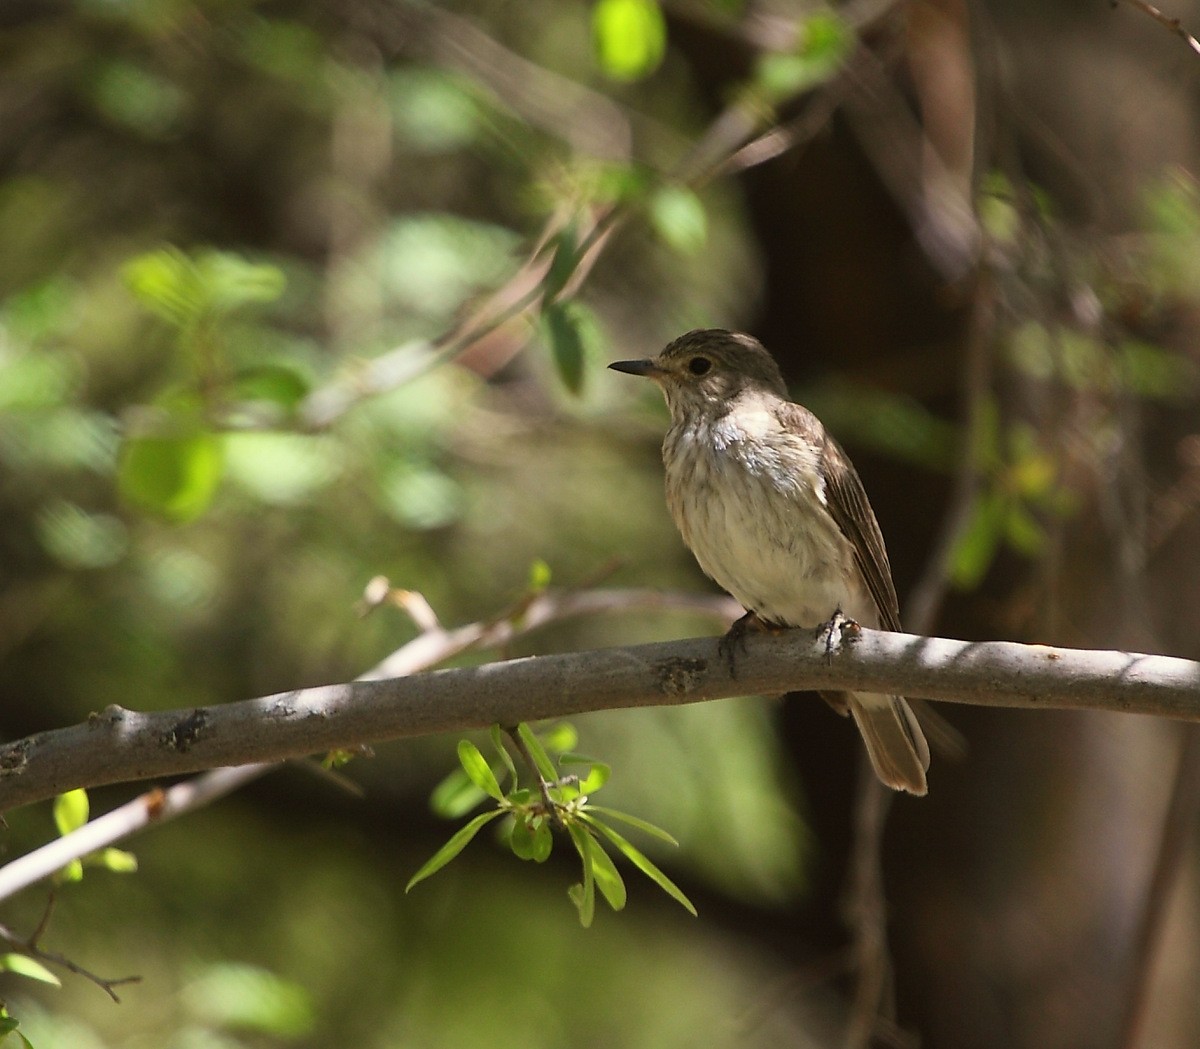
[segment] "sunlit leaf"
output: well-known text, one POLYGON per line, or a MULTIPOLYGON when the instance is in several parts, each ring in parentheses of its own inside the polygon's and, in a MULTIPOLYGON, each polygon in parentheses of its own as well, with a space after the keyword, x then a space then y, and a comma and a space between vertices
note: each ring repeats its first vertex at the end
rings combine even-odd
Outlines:
POLYGON ((138 863, 136 855, 130 852, 112 847, 108 847, 87 857, 88 863, 116 873, 136 873, 138 869, 138 863))
POLYGON ((548 752, 562 753, 571 751, 578 743, 578 732, 570 722, 559 721, 544 729, 540 734, 540 739, 548 752))
POLYGON ((1004 534, 1006 515, 1006 505, 1002 496, 994 492, 988 492, 981 496, 976 505, 971 520, 952 550, 949 559, 949 576, 954 585, 965 590, 970 590, 979 585, 991 564, 1004 534))
POLYGON ((79 788, 57 795, 53 804, 53 815, 56 827, 60 835, 65 835, 80 828, 88 821, 90 806, 86 790, 79 788))
POLYGON ((786 100, 828 80, 838 71, 853 46, 854 36, 852 29, 839 17, 831 12, 812 15, 804 24, 798 47, 790 52, 768 52, 761 57, 756 68, 756 82, 769 101, 776 103, 786 100))
POLYGON ((232 253, 208 250, 192 255, 172 246, 132 258, 122 269, 125 282, 137 300, 147 309, 179 328, 188 327, 204 316, 229 312, 244 305, 275 301, 282 293, 287 283, 283 273, 277 266, 250 262, 232 253))
POLYGON ((611 766, 584 756, 568 752, 560 755, 559 762, 562 766, 585 764, 591 766, 586 776, 580 781, 578 789, 581 794, 590 794, 600 789, 607 782, 611 775, 611 766))
POLYGON ((493 746, 508 772, 510 783, 515 784, 518 778, 515 765, 504 743, 502 734, 498 725, 493 725, 488 732, 493 746))
POLYGON ((345 455, 344 449, 334 436, 276 432, 240 432, 225 434, 222 445, 223 474, 232 482, 264 502, 286 506, 302 503, 313 498, 336 479, 343 466, 345 455))
POLYGON ((593 852, 599 851, 599 847, 588 832, 578 824, 573 823, 568 825, 568 832, 581 858, 582 872, 582 883, 571 887, 568 894, 577 907, 581 924, 585 928, 590 927, 594 918, 595 898, 594 859, 593 852))
POLYGON ((33 980, 61 987, 61 982, 58 977, 43 964, 29 956, 17 953, 0 954, 0 970, 11 972, 33 980))
POLYGON ((504 795, 495 776, 486 759, 475 745, 468 740, 460 740, 457 749, 459 761, 467 775, 476 787, 497 800, 503 800, 504 795))
POLYGON ((122 446, 118 467, 118 489, 127 502, 176 522, 186 522, 199 516, 211 505, 223 473, 221 442, 213 433, 201 432, 183 436, 146 436, 127 439, 122 446))
POLYGON ((209 308, 221 312, 233 310, 244 305, 271 303, 281 296, 287 284, 283 271, 273 265, 250 262, 233 253, 214 251, 200 254, 197 259, 209 308))
POLYGON ((315 1013, 309 992, 301 985, 258 967, 241 963, 221 962, 209 966, 183 989, 183 1001, 189 1012, 210 1026, 235 1031, 253 1032, 279 1039, 294 1040, 311 1032, 315 1023, 315 1013))
POLYGON ((517 732, 529 751, 534 763, 542 777, 549 782, 555 781, 558 777, 558 772, 541 741, 525 722, 518 724, 517 732))
POLYGON ((552 575, 550 566, 542 558, 536 558, 530 566, 528 588, 531 593, 542 593, 550 584, 552 575))
POLYGON ((127 286, 141 305, 176 326, 184 326, 199 316, 205 308, 204 294, 199 276, 193 263, 183 251, 174 247, 167 247, 156 251, 137 256, 126 263, 122 271, 127 286))
POLYGON ((673 881, 624 837, 601 821, 581 813, 580 818, 611 842, 617 849, 623 855, 665 892, 694 916, 697 914, 695 907, 673 881))
POLYGON ((668 245, 683 254, 694 254, 705 245, 707 238, 707 215, 698 195, 692 189, 679 185, 670 185, 659 188, 648 200, 649 215, 655 230, 668 245))
POLYGON ((669 833, 642 819, 607 807, 588 804, 587 811, 590 813, 603 815, 610 819, 616 820, 632 826, 657 839, 673 846, 678 846, 678 841, 669 833))
POLYGON ((666 43, 666 24, 659 4, 653 0, 598 0, 592 12, 592 35, 597 62, 603 72, 614 80, 631 81, 646 77, 655 70, 663 59, 666 43))
POLYGON ((406 893, 410 891, 414 886, 438 871, 455 858, 487 823, 503 815, 505 810, 497 809, 477 816, 452 836, 412 877, 406 885, 406 893))
POLYGON ((443 818, 456 819, 465 815, 485 800, 489 796, 472 781, 465 770, 460 767, 452 770, 435 788, 430 797, 430 804, 434 813, 443 818))
POLYGON ((598 843, 594 843, 591 852, 593 874, 597 888, 614 911, 621 911, 626 904, 627 894, 625 883, 610 857, 598 843))

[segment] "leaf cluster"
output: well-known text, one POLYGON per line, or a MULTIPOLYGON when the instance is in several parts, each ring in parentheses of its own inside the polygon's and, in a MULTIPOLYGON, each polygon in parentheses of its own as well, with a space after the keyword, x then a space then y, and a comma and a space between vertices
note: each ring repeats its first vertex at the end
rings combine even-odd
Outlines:
POLYGON ((571 726, 559 723, 540 736, 523 722, 508 734, 529 767, 535 786, 523 782, 497 725, 489 733, 497 759, 494 765, 470 740, 460 740, 457 752, 460 765, 435 790, 432 800, 435 811, 449 817, 461 816, 490 798, 496 807, 477 815, 458 830, 409 880, 406 891, 449 864, 488 823, 507 817, 503 836, 515 857, 542 864, 551 856, 556 831, 567 836, 581 861, 581 880, 568 890, 584 928, 592 925, 597 891, 614 911, 623 910, 627 897, 626 885, 608 850, 615 850, 694 916, 695 908, 674 882, 651 860, 611 825, 613 821, 629 825, 669 845, 679 844, 670 834, 635 816, 591 803, 591 797, 607 783, 612 770, 607 764, 574 752, 577 736, 571 726), (579 769, 564 774, 563 767, 579 769))

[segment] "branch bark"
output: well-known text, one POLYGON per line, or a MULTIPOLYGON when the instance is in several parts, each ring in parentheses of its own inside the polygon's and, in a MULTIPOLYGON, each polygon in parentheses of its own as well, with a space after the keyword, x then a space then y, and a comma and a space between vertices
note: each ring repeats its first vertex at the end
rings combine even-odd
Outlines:
POLYGON ((1140 713, 1200 722, 1200 663, 1166 656, 1032 646, 1006 642, 968 642, 862 629, 831 652, 807 630, 748 637, 734 674, 718 652, 714 637, 526 658, 384 680, 366 680, 291 691, 229 704, 148 714, 111 706, 75 726, 41 733, 0 746, 0 812, 47 798, 69 789, 182 774, 216 767, 275 761, 373 742, 565 716, 606 709, 701 702, 747 694, 775 695, 794 690, 866 690, 970 704, 1024 708, 1095 709, 1140 713))

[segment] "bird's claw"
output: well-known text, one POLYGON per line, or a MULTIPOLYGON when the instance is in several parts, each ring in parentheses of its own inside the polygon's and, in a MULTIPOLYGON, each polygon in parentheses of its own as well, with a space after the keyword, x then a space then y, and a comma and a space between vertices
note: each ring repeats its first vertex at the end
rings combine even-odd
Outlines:
POLYGON ((830 619, 818 627, 816 633, 817 640, 824 640, 826 662, 831 663, 835 653, 840 647, 843 641, 849 641, 855 638, 861 629, 857 621, 845 615, 840 607, 835 610, 830 619))

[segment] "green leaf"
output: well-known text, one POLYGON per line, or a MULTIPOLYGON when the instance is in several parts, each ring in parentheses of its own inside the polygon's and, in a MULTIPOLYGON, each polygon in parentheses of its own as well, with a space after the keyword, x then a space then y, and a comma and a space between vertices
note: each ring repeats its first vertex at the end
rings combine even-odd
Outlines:
POLYGON ((1042 526, 1024 506, 1018 503, 1012 503, 1009 508, 1005 526, 1006 539, 1011 547, 1028 557, 1034 557, 1041 553, 1045 547, 1047 536, 1042 526))
POLYGON ((612 819, 625 823, 638 829, 667 844, 677 847, 679 843, 671 834, 640 818, 607 807, 588 804, 587 810, 589 813, 600 814, 612 819))
POLYGON ((91 513, 75 503, 59 498, 43 505, 38 511, 34 522, 38 539, 43 548, 61 564, 71 568, 104 568, 117 563, 128 551, 130 544, 127 526, 117 516, 104 513, 91 513))
POLYGON ((517 730, 519 736, 529 751, 534 763, 542 777, 549 782, 555 782, 558 778, 558 772, 538 737, 529 727, 527 723, 522 722, 518 725, 517 730))
POLYGON ((556 298, 566 285, 577 268, 580 260, 579 253, 578 230, 575 222, 572 218, 558 233, 553 239, 554 253, 550 266, 542 282, 543 292, 543 301, 548 304, 556 298))
POLYGON ((605 74, 615 80, 628 82, 647 76, 657 68, 664 56, 666 41, 666 25, 660 6, 653 0, 599 0, 592 11, 592 34, 597 63, 605 74))
POLYGON ((543 309, 542 316, 546 339, 549 345, 556 368, 564 385, 572 394, 579 395, 582 389, 584 369, 584 342, 580 324, 580 317, 571 302, 552 302, 543 309))
POLYGON ((504 800, 504 795, 494 774, 487 761, 477 747, 468 740, 460 740, 457 750, 459 760, 464 770, 475 786, 496 800, 504 800))
POLYGON ((593 874, 596 885, 612 909, 617 912, 624 908, 627 898, 627 893, 624 881, 612 860, 602 846, 596 843, 591 850, 591 856, 593 863, 593 874))
POLYGON ((200 432, 183 436, 147 436, 127 439, 122 446, 118 468, 118 490, 128 502, 178 523, 194 519, 202 514, 212 502, 222 475, 223 463, 220 442, 213 433, 200 432))
POLYGON ((61 982, 57 976, 39 961, 19 953, 9 953, 0 956, 0 970, 8 971, 36 981, 42 982, 56 986, 61 986, 61 982))
POLYGON ((286 282, 283 272, 274 265, 251 263, 232 253, 209 250, 190 255, 173 245, 132 259, 123 268, 124 281, 137 300, 147 309, 179 328, 189 327, 206 314, 228 312, 244 305, 274 301, 283 293, 286 282))
POLYGON ((501 731, 498 725, 493 725, 489 731, 491 741, 506 769, 511 783, 515 785, 518 779, 515 765, 504 743, 501 731))
POLYGON ((286 279, 282 271, 275 265, 252 263, 232 253, 213 251, 200 254, 197 261, 211 308, 221 311, 230 311, 244 305, 269 303, 278 299, 286 288, 286 279))
POLYGON ((952 583, 960 589, 970 590, 979 585, 993 561, 1003 535, 1007 516, 1006 501, 1002 495, 994 491, 985 493, 980 497, 970 521, 953 548, 949 560, 949 575, 952 583))
POLYGON ((452 770, 435 788, 430 797, 431 810, 441 818, 454 819, 462 817, 475 808, 488 797, 487 793, 479 788, 470 778, 464 769, 460 767, 452 770))
POLYGON ((413 876, 406 885, 405 893, 410 892, 413 887, 445 866, 459 854, 480 830, 489 822, 504 814, 504 810, 497 809, 477 816, 452 836, 413 876))
POLYGON ((59 835, 64 836, 86 824, 89 817, 89 800, 85 789, 78 788, 56 796, 53 806, 53 816, 59 835))
POLYGON ((600 789, 610 779, 612 769, 609 765, 584 756, 569 752, 559 755, 559 762, 561 766, 586 764, 591 766, 586 776, 581 779, 578 789, 581 794, 590 794, 600 789))
POLYGON ((162 249, 135 257, 125 264, 122 274, 128 288, 143 307, 180 328, 192 321, 204 310, 204 295, 194 265, 184 252, 174 246, 162 249))
POLYGON ((236 375, 233 381, 233 392, 240 401, 267 402, 290 414, 311 391, 311 384, 308 379, 289 367, 281 365, 265 365, 243 370, 236 375))
POLYGON ((826 81, 836 74, 853 46, 854 37, 851 28, 833 13, 812 15, 805 23, 798 48, 790 52, 771 52, 763 55, 758 62, 755 77, 757 84, 771 103, 778 104, 826 81))
POLYGON ((512 852, 520 859, 528 861, 534 858, 536 850, 537 827, 544 825, 544 819, 539 816, 528 816, 521 818, 517 818, 513 825, 509 842, 512 852))
POLYGON ((551 568, 544 559, 538 558, 531 563, 529 574, 528 590, 535 594, 543 592, 550 584, 552 576, 551 568))
POLYGON ((707 238, 707 215, 698 195, 688 187, 679 185, 669 185, 661 188, 652 195, 648 203, 649 215, 655 230, 669 246, 682 254, 693 255, 705 245, 707 238))
POLYGON ((532 859, 539 864, 545 862, 551 854, 553 843, 553 837, 548 819, 542 817, 534 827, 532 847, 532 859))
POLYGON ((578 733, 572 724, 561 720, 543 730, 540 737, 544 746, 548 752, 570 752, 578 743, 578 733))
POLYGON ((78 882, 82 880, 84 873, 83 862, 79 859, 72 859, 57 872, 55 876, 56 880, 59 884, 69 884, 78 882))
POLYGON ((315 1012, 309 992, 301 985, 257 966, 232 962, 220 962, 208 966, 184 988, 182 998, 188 1013, 204 1022, 206 1027, 233 1031, 252 1032, 282 1040, 297 1040, 311 1032, 315 1025, 315 1012))
POLYGON ((138 862, 136 857, 133 853, 112 847, 108 847, 87 857, 89 863, 115 873, 135 873, 138 869, 138 862))
POLYGON ((631 862, 665 892, 694 916, 697 914, 695 907, 671 879, 625 838, 602 822, 581 813, 579 817, 608 839, 631 862))
POLYGON ((581 780, 578 788, 581 794, 588 795, 593 794, 604 786, 611 776, 611 766, 597 761, 592 766, 585 778, 581 780))
POLYGON ((583 876, 581 885, 573 885, 569 891, 570 897, 577 907, 581 924, 585 928, 590 927, 594 918, 595 896, 594 861, 593 853, 599 848, 585 829, 577 824, 573 823, 568 825, 568 832, 581 858, 583 876))

